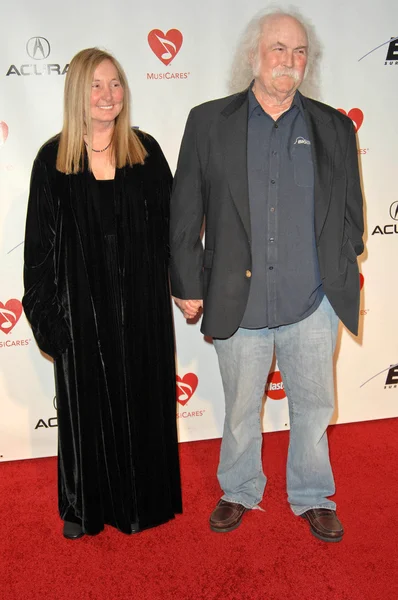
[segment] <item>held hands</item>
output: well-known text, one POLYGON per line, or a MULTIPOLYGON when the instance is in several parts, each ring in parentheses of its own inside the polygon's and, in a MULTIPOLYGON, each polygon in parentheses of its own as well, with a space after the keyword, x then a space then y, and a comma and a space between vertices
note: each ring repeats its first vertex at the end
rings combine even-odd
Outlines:
POLYGON ((176 304, 180 309, 186 319, 192 319, 196 317, 200 309, 203 308, 203 300, 195 299, 197 300, 185 300, 173 297, 176 304))

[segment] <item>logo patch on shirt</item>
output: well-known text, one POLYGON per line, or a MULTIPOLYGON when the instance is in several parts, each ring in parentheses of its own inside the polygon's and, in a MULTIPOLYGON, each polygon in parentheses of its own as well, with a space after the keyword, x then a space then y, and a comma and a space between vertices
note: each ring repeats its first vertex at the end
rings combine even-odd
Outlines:
POLYGON ((311 144, 310 140, 308 140, 301 136, 297 137, 294 143, 294 145, 299 144, 311 145, 311 144))

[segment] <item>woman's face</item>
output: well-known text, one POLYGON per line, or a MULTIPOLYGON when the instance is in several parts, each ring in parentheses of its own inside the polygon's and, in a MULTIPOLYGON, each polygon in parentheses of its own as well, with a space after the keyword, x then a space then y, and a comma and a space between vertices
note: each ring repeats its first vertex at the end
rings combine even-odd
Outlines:
POLYGON ((98 124, 104 124, 113 122, 123 108, 123 103, 124 91, 118 76, 117 69, 110 60, 106 59, 99 64, 94 73, 91 92, 91 98, 90 102, 91 110, 91 119, 98 124))

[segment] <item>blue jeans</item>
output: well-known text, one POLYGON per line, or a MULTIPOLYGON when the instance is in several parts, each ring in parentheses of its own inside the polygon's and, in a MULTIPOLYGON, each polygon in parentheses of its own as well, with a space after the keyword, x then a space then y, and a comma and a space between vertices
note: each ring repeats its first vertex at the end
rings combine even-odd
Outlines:
POLYGON ((334 410, 334 384, 333 359, 339 319, 325 296, 317 310, 307 318, 297 323, 272 329, 267 328, 252 330, 239 328, 229 339, 213 339, 218 358, 225 395, 225 420, 218 472, 218 479, 224 494, 222 499, 241 504, 248 508, 256 506, 262 499, 266 483, 261 460, 262 437, 260 415, 264 391, 275 348, 278 364, 288 399, 290 420, 290 438, 287 465, 287 484, 288 500, 294 514, 299 515, 311 508, 321 507, 335 509, 336 504, 326 498, 335 492, 334 480, 329 458, 328 440, 326 431, 334 410))

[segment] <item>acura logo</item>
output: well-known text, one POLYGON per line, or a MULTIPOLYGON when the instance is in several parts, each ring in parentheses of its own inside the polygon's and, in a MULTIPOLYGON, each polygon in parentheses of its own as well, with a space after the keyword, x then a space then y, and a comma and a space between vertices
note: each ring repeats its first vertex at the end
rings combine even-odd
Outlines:
POLYGON ((33 37, 28 40, 26 47, 26 51, 30 57, 36 60, 41 60, 45 59, 49 56, 50 52, 50 45, 47 39, 43 37, 33 37))
POLYGON ((390 205, 390 215, 392 219, 398 221, 398 201, 395 202, 390 205))

